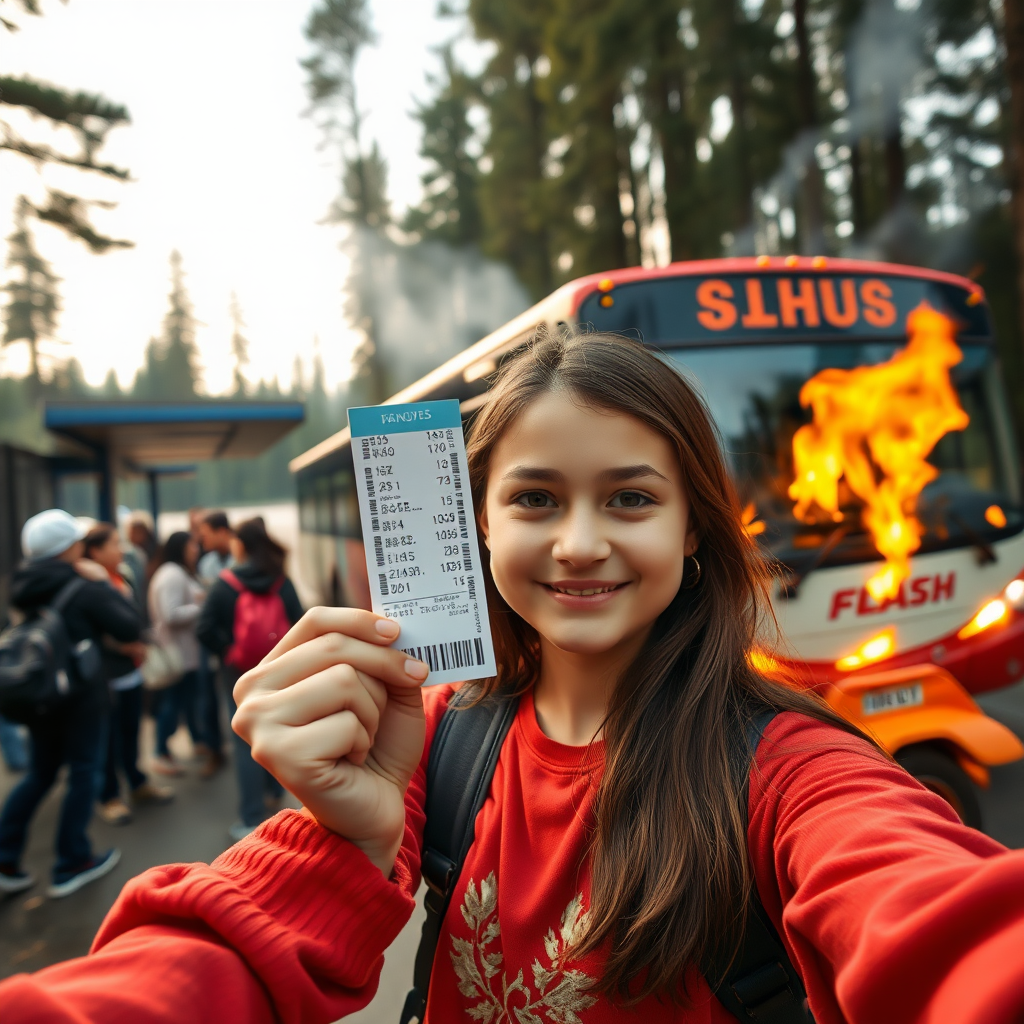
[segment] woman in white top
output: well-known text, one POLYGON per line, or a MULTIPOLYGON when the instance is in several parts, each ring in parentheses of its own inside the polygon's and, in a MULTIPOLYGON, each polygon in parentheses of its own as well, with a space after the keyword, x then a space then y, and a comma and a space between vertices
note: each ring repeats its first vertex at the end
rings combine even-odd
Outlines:
POLYGON ((197 695, 199 647, 195 629, 205 592, 194 576, 199 547, 187 532, 176 532, 169 537, 158 557, 159 564, 151 580, 148 600, 150 616, 157 641, 162 646, 176 648, 185 672, 178 682, 161 692, 157 710, 156 753, 152 769, 164 775, 180 775, 183 770, 170 753, 167 743, 178 727, 183 712, 194 744, 205 743, 197 710, 197 695))

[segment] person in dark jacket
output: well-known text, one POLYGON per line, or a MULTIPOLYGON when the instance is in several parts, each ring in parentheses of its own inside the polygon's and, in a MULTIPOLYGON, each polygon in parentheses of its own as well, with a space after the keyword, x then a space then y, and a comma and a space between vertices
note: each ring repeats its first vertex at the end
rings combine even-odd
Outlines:
MULTIPOLYGON (((116 848, 94 855, 86 830, 91 819, 108 705, 107 689, 103 677, 91 682, 73 678, 75 691, 60 708, 30 723, 31 759, 27 774, 9 795, 0 815, 0 893, 17 893, 34 885, 34 878, 20 867, 30 820, 55 781, 62 764, 69 769, 56 840, 56 860, 48 893, 52 898, 66 896, 114 869, 121 855, 116 848)), ((68 583, 83 575, 85 581, 64 607, 62 616, 72 647, 86 640, 99 645, 104 634, 123 644, 140 640, 141 622, 137 609, 108 583, 105 569, 83 559, 85 529, 68 513, 54 508, 28 519, 22 531, 22 546, 26 561, 12 575, 11 605, 29 617, 50 604, 68 583)), ((68 670, 73 677, 77 670, 73 661, 68 670)))
MULTIPOLYGON (((280 581, 279 593, 289 622, 293 625, 302 617, 303 610, 292 582, 284 573, 286 550, 269 536, 262 518, 257 517, 240 524, 232 541, 232 551, 236 563, 231 571, 243 587, 256 593, 266 593, 280 581)), ((221 659, 221 683, 228 695, 229 707, 233 714, 235 708, 232 691, 240 671, 224 661, 234 641, 235 609, 239 594, 222 576, 209 589, 195 630, 200 643, 221 659)), ((230 837, 236 842, 257 827, 280 802, 283 791, 277 780, 253 760, 248 745, 236 734, 232 733, 236 771, 240 795, 240 820, 229 829, 230 837)))
MULTIPOLYGON (((174 789, 151 782, 138 766, 138 743, 142 711, 143 683, 141 665, 145 655, 145 645, 138 641, 132 644, 121 644, 106 635, 103 639, 103 667, 112 702, 105 755, 100 758, 103 765, 99 798, 99 815, 107 824, 125 825, 132 820, 131 807, 141 803, 165 803, 174 798, 174 789), (131 795, 131 806, 125 803, 121 796, 119 773, 123 774, 131 795)), ((123 564, 123 552, 116 527, 108 522, 93 526, 84 539, 85 558, 106 569, 110 584, 130 601, 142 617, 141 600, 128 567, 123 564)))

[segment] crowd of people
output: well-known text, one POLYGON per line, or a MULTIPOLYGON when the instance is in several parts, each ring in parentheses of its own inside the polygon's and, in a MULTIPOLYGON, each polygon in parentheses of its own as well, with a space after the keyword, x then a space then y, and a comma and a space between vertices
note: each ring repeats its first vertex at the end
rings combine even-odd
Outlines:
MULTIPOLYGON (((224 511, 191 510, 188 531, 175 531, 159 544, 150 515, 135 511, 119 526, 101 522, 90 525, 57 508, 29 518, 21 532, 24 560, 12 576, 10 622, 36 621, 48 609, 59 614, 74 656, 69 660, 70 693, 59 705, 16 722, 0 717, 0 752, 9 771, 20 776, 0 811, 0 895, 21 892, 36 884, 22 863, 29 824, 65 765, 67 780, 55 842, 56 856, 48 892, 51 897, 67 896, 116 867, 119 850, 94 851, 87 831, 94 812, 109 825, 128 826, 139 804, 168 804, 176 795, 168 781, 187 772, 169 742, 184 722, 191 739, 199 777, 209 780, 228 765, 224 715, 235 711, 231 690, 240 674, 258 662, 303 614, 295 588, 285 573, 286 550, 269 535, 259 516, 232 527, 224 511), (144 765, 139 746, 145 715, 155 719, 155 749, 144 765), (85 668, 86 651, 95 652, 95 670, 85 668)), ((245 836, 279 808, 284 792, 273 777, 253 761, 246 743, 232 733, 232 754, 239 790, 239 819, 227 830, 233 842, 245 836)))

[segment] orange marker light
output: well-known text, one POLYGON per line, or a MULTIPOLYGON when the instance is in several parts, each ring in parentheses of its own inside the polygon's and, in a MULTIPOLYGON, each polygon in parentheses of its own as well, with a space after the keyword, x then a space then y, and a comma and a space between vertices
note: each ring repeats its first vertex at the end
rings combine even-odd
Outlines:
POLYGON ((599 301, 601 306, 606 308, 610 307, 614 305, 614 300, 612 296, 608 294, 606 294, 601 297, 599 301))
POLYGON ((997 625, 1004 623, 1009 617, 1009 609, 1006 602, 1001 599, 995 599, 985 604, 973 618, 956 634, 960 640, 967 639, 997 625))
POLYGON ((614 287, 614 281, 610 278, 603 278, 598 283, 598 287, 600 291, 605 292, 611 291, 614 287))
POLYGON ((851 671, 889 656, 894 653, 896 645, 894 629, 890 627, 864 643, 853 653, 836 661, 835 667, 843 671, 851 671))
POLYGON ((756 258, 756 265, 760 267, 765 267, 770 265, 770 257, 766 255, 761 255, 756 258))
POLYGON ((785 258, 785 265, 789 267, 794 267, 798 265, 799 261, 798 256, 794 255, 790 255, 785 258))
POLYGON ((982 301, 982 294, 979 292, 972 292, 966 297, 965 303, 970 307, 977 305, 982 301))
POLYGON ((985 520, 991 525, 1000 529, 1006 527, 1007 523, 1007 517, 1001 507, 997 505, 992 505, 985 509, 984 516, 985 520))
POLYGON ((812 267, 816 269, 824 269, 827 265, 827 259, 823 256, 816 256, 811 259, 812 267))

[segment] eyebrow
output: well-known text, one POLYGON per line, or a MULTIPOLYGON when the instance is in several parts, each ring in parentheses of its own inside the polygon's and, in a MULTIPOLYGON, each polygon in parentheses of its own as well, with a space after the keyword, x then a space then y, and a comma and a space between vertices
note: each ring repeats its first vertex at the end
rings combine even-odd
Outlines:
MULTIPOLYGON (((649 464, 637 464, 607 470, 600 476, 610 482, 621 482, 649 478, 668 479, 649 464)), ((503 479, 507 481, 539 481, 558 482, 564 479, 563 474, 556 470, 542 467, 517 466, 504 475, 503 479)))

